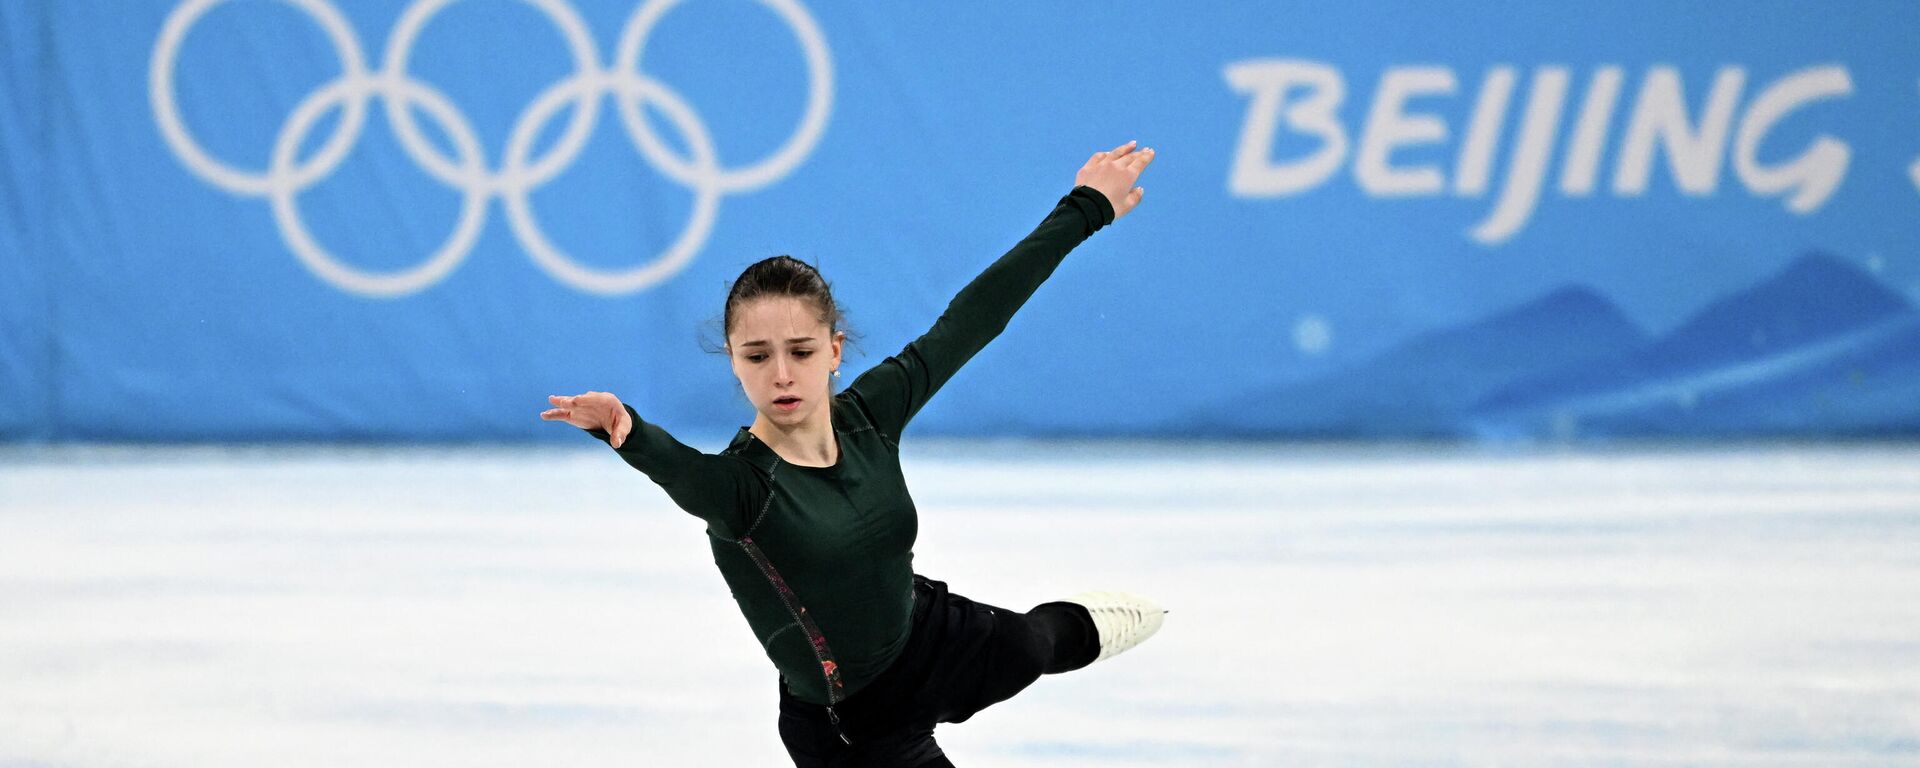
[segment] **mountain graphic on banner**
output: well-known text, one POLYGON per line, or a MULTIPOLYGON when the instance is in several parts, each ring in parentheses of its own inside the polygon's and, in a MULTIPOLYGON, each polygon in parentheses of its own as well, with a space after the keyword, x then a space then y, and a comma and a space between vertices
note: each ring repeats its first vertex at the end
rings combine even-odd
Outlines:
POLYGON ((1802 257, 1774 277, 1711 304, 1670 333, 1639 350, 1616 359, 1518 380, 1476 404, 1465 423, 1470 433, 1611 436, 1717 436, 1801 433, 1817 424, 1836 434, 1868 434, 1909 429, 1920 421, 1920 314, 1907 300, 1852 264, 1821 253, 1802 257))
POLYGON ((1228 433, 1312 436, 1441 436, 1459 433, 1460 413, 1511 382, 1601 360, 1614 359, 1646 344, 1645 335, 1611 302, 1585 287, 1568 287, 1471 325, 1421 334, 1363 363, 1313 379, 1270 388, 1236 398, 1236 402, 1260 404, 1254 409, 1236 408, 1232 423, 1220 423, 1217 417, 1206 420, 1228 433))
POLYGON ((1720 298, 1668 333, 1651 339, 1606 298, 1585 287, 1566 287, 1487 319, 1419 335, 1365 362, 1306 381, 1268 387, 1235 398, 1235 406, 1200 417, 1208 425, 1243 435, 1303 437, 1354 436, 1529 438, 1804 435, 1810 427, 1832 434, 1898 433, 1920 427, 1920 313, 1907 300, 1850 263, 1822 254, 1808 254, 1759 284, 1720 298), (1233 412, 1230 424, 1217 414, 1233 412))

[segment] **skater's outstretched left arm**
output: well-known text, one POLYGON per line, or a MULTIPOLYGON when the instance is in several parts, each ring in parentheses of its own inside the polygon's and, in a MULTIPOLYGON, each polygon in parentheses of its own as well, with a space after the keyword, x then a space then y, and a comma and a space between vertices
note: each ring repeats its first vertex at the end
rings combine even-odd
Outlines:
POLYGON ((1076 174, 1076 186, 1031 233, 961 290, 929 331, 857 379, 847 390, 869 415, 878 430, 896 441, 911 418, 966 362, 1003 331, 1015 313, 1061 263, 1067 253, 1099 229, 1127 214, 1140 202, 1145 191, 1134 183, 1154 158, 1153 149, 1140 149, 1131 141, 1110 151, 1096 152, 1076 174))

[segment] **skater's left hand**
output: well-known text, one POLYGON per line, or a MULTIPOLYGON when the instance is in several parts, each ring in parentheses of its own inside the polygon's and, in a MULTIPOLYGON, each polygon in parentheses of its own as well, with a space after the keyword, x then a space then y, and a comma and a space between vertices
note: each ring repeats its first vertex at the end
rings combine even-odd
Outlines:
POLYGON ((1130 141, 1110 151, 1096 152, 1076 174, 1076 186, 1089 186, 1104 195, 1113 207, 1116 221, 1138 205, 1144 194, 1144 187, 1134 186, 1135 181, 1154 158, 1154 150, 1150 148, 1136 150, 1138 141, 1130 141))

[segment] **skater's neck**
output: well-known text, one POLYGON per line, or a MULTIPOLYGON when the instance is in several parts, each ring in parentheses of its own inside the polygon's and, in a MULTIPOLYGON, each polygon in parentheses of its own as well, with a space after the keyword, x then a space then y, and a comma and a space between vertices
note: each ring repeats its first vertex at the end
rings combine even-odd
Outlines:
POLYGON ((761 414, 748 430, 771 449, 784 461, 790 464, 812 467, 832 467, 838 462, 839 451, 828 408, 821 408, 814 416, 799 424, 783 425, 774 423, 761 414))

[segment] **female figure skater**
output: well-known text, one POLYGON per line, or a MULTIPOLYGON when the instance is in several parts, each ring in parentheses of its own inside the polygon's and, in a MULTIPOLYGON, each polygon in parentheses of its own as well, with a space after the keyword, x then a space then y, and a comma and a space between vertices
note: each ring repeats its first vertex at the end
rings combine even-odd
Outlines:
POLYGON ((833 396, 845 335, 827 284, 814 268, 784 255, 754 263, 732 284, 724 310, 725 350, 756 416, 719 454, 704 454, 679 442, 607 392, 552 397, 542 417, 587 429, 666 491, 677 505, 705 521, 713 556, 737 603, 781 676, 779 733, 796 766, 951 766, 931 734, 937 722, 957 723, 1025 688, 1043 674, 1074 670, 1132 647, 1158 630, 1165 612, 1147 599, 1096 591, 1017 612, 972 601, 911 570, 918 521, 898 461, 898 441, 909 420, 960 367, 1004 329, 1010 318, 1078 243, 1137 206, 1144 192, 1133 184, 1154 157, 1131 142, 1095 155, 1077 172, 1076 185, 1034 231, 967 285, 928 332, 833 396))

